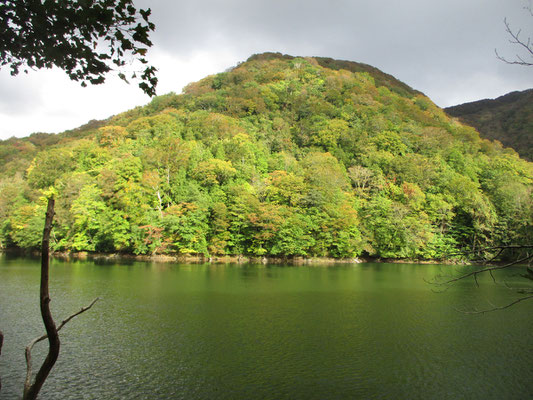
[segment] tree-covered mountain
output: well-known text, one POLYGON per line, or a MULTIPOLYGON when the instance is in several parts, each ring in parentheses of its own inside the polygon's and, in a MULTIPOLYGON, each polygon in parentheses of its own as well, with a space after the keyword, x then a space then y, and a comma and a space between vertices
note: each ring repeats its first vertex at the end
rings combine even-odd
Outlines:
POLYGON ((148 254, 254 255, 352 257, 363 255, 393 258, 437 258, 459 249, 507 243, 532 243, 532 209, 533 165, 519 158, 515 152, 480 137, 475 130, 450 118, 421 93, 369 65, 319 58, 302 58, 269 53, 254 56, 232 69, 188 85, 181 95, 172 94, 156 97, 152 102, 101 122, 59 135, 36 135, 23 139, 12 139, 0 143, 0 239, 3 247, 37 248, 42 231, 46 195, 56 194, 56 220, 51 246, 56 250, 148 254))
POLYGON ((519 92, 513 92, 494 99, 487 99, 444 108, 449 115, 459 118, 463 122, 476 128, 483 137, 501 142, 504 146, 513 148, 525 159, 533 162, 533 88, 519 92))

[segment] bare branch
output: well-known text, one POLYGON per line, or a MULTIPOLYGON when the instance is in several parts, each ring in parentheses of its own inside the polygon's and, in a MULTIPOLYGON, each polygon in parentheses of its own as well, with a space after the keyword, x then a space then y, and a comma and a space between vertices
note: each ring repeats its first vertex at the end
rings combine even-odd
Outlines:
MULTIPOLYGON (((524 256, 506 264, 500 265, 485 266, 479 269, 460 275, 460 276, 442 281, 443 276, 438 276, 433 280, 432 284, 449 288, 452 283, 471 277, 473 277, 475 283, 479 288, 478 275, 485 273, 489 274, 495 284, 498 284, 493 272, 498 270, 502 270, 519 264, 523 264, 532 260, 533 256, 529 251, 533 246, 531 245, 510 245, 506 246, 495 246, 462 253, 463 254, 475 253, 478 254, 495 250, 499 250, 495 256, 491 257, 489 261, 495 261, 502 253, 505 249, 522 250, 527 250, 524 256)), ((481 314, 494 311, 506 309, 520 302, 533 298, 533 288, 510 287, 504 279, 503 284, 506 288, 522 294, 527 294, 527 296, 521 297, 503 306, 496 306, 490 303, 491 308, 483 310, 475 310, 470 311, 455 309, 458 311, 467 314, 481 314)), ((521 276, 529 279, 533 279, 533 269, 526 267, 527 274, 521 276)))
POLYGON ((506 309, 520 302, 531 299, 533 298, 533 295, 529 295, 518 299, 503 306, 497 307, 496 306, 489 309, 483 310, 472 310, 474 311, 456 310, 465 314, 482 314, 495 311, 506 309))
MULTIPOLYGON (((32 340, 28 345, 25 350, 25 355, 27 367, 26 373, 25 388, 29 388, 31 384, 32 370, 32 361, 31 352, 35 344, 48 338, 48 334, 45 334, 32 340)), ((81 308, 78 312, 74 313, 61 322, 57 329, 57 333, 70 321, 77 316, 90 309, 99 299, 97 296, 88 306, 81 308)))
POLYGON ((444 282, 438 283, 439 285, 443 285, 452 283, 472 276, 476 279, 478 275, 486 272, 490 272, 507 268, 524 262, 533 257, 529 255, 521 259, 516 260, 504 265, 488 267, 484 268, 464 274, 458 277, 448 280, 444 282))
POLYGON ((505 247, 504 249, 503 247, 499 249, 498 253, 491 258, 492 259, 487 260, 487 263, 493 262, 495 260, 500 256, 505 249, 505 247))
POLYGON ((101 298, 97 297, 87 306, 86 307, 82 307, 79 311, 69 316, 69 317, 62 321, 57 330, 59 331, 60 330, 71 320, 75 317, 90 309, 90 308, 101 298))
POLYGON ((522 277, 527 278, 525 279, 533 280, 533 269, 528 266, 527 268, 526 266, 526 274, 522 275, 522 277))
MULTIPOLYGON (((517 45, 521 48, 528 54, 533 58, 533 45, 530 38, 524 39, 520 38, 521 30, 514 32, 511 28, 506 18, 504 22, 506 28, 506 32, 510 35, 509 43, 517 45)), ((495 48, 496 57, 500 60, 508 64, 520 65, 525 66, 533 66, 533 62, 524 60, 520 55, 516 54, 515 56, 515 60, 510 60, 500 55, 495 48)), ((533 17, 533 12, 530 5, 529 7, 525 7, 533 17)))
POLYGON ((489 271, 491 277, 493 281, 493 283, 497 284, 496 283, 496 280, 493 274, 493 271, 489 271))
POLYGON ((472 254, 477 254, 494 250, 512 250, 529 249, 533 249, 533 245, 501 245, 497 246, 493 246, 480 248, 474 250, 462 251, 454 253, 448 253, 447 256, 465 255, 472 254))

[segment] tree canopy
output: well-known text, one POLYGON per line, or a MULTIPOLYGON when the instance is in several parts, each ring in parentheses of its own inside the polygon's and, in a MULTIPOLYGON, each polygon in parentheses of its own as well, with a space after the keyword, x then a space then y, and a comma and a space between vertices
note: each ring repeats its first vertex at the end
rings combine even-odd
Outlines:
POLYGON ((428 98, 392 78, 354 64, 322 60, 265 54, 256 56, 232 69, 188 85, 183 95, 169 94, 154 98, 149 104, 112 117, 108 121, 57 135, 37 135, 0 142, 0 244, 5 247, 33 248, 38 246, 44 210, 43 195, 52 191, 57 195, 55 231, 50 244, 53 250, 147 254, 173 254, 330 257, 371 256, 385 258, 433 259, 478 248, 533 242, 533 166, 496 142, 481 139, 475 130, 449 117, 428 98))
POLYGON ((147 50, 152 44, 149 38, 150 32, 154 30, 154 25, 149 19, 151 10, 136 9, 131 0, 4 0, 0 4, 0 67, 9 67, 12 75, 16 75, 21 71, 27 72, 31 69, 36 69, 57 67, 65 71, 70 79, 81 82, 81 86, 103 83, 108 72, 116 71, 120 78, 127 81, 132 78, 140 80, 139 87, 150 96, 154 95, 157 79, 155 75, 156 69, 149 65, 145 55, 147 50), (130 72, 124 69, 131 62, 137 63, 130 72))

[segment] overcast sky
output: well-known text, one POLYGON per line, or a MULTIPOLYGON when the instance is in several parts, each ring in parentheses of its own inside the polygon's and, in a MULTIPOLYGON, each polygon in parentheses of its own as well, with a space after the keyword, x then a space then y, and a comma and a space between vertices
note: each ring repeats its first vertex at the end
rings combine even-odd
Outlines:
MULTIPOLYGON (((151 7, 156 30, 152 37, 154 45, 147 56, 159 70, 158 94, 173 92, 180 93, 183 86, 211 74, 223 71, 254 54, 269 51, 301 56, 323 56, 366 63, 374 66, 423 92, 441 107, 487 98, 493 98, 515 90, 533 88, 533 68, 508 65, 496 59, 494 50, 511 59, 520 49, 509 43, 503 22, 504 17, 516 31, 521 28, 524 39, 533 34, 533 19, 523 7, 529 4, 527 0, 242 0, 136 0, 136 6, 151 7)), ((128 85, 115 78, 109 78, 104 85, 84 88, 69 80, 61 70, 38 71, 12 78, 5 67, 0 72, 0 139, 16 136, 26 136, 34 132, 59 132, 79 126, 93 119, 102 119, 145 103, 151 100, 134 84, 128 85)))

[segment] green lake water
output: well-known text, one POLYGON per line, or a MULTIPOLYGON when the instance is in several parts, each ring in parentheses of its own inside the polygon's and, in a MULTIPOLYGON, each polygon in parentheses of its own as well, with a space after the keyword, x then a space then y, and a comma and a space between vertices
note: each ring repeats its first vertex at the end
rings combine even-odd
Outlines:
MULTIPOLYGON (((505 304, 517 296, 504 285, 495 285, 490 278, 481 280, 479 289, 470 281, 463 281, 441 294, 425 281, 439 274, 459 274, 457 267, 432 265, 392 264, 363 264, 328 266, 180 265, 175 264, 70 262, 52 261, 51 271, 52 312, 58 322, 98 296, 102 298, 92 309, 69 323, 61 332, 62 346, 59 360, 42 390, 41 399, 455 399, 533 399, 533 301, 521 303, 504 311, 480 315, 466 315, 456 310, 474 306, 481 308, 505 304)), ((25 372, 24 348, 29 341, 43 333, 38 304, 39 260, 1 256, 0 261, 0 328, 5 334, 4 348, 0 360, 0 374, 3 386, 0 399, 19 399, 25 372)), ((521 282, 518 270, 498 274, 498 281, 510 284, 521 282)), ((34 356, 36 368, 47 346, 40 344, 34 356)))

